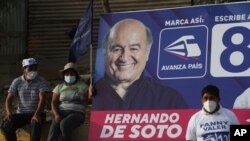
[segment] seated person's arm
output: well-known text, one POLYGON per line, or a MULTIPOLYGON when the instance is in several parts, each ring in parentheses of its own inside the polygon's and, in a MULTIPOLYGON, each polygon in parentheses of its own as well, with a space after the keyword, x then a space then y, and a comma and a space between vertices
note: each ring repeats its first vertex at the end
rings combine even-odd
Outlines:
POLYGON ((88 89, 85 94, 85 96, 87 104, 91 104, 92 103, 93 89, 92 85, 89 85, 88 89))
POLYGON ((59 99, 60 95, 55 93, 53 93, 51 104, 51 108, 55 118, 55 120, 58 124, 60 122, 61 118, 58 108, 59 103, 59 99))
POLYGON ((39 102, 36 110, 34 115, 32 119, 33 119, 38 122, 41 121, 41 113, 43 110, 45 105, 46 97, 47 92, 40 92, 39 95, 39 102))
POLYGON ((5 101, 6 115, 5 119, 10 120, 12 116, 12 100, 14 96, 15 95, 13 95, 9 93, 7 96, 5 101))

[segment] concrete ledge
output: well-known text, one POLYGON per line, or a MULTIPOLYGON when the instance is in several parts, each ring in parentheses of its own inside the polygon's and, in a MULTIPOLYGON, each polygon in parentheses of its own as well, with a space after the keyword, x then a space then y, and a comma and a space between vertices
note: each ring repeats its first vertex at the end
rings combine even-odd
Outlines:
MULTIPOLYGON (((89 129, 88 125, 82 124, 81 126, 77 127, 73 133, 72 138, 73 141, 84 141, 88 140, 88 129, 89 129)), ((29 129, 25 127, 24 128, 20 128, 16 131, 17 137, 17 141, 29 141, 30 136, 29 129)), ((47 141, 47 136, 49 131, 50 125, 51 124, 44 124, 42 130, 42 134, 41 141, 47 141)), ((4 136, 1 130, 0 132, 0 141, 6 141, 4 136)), ((62 141, 61 136, 60 136, 58 141, 62 141)))

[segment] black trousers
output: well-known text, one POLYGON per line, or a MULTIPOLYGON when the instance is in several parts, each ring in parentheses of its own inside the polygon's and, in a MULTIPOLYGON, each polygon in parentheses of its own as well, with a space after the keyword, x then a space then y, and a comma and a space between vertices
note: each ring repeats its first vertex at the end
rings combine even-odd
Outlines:
POLYGON ((40 141, 41 135, 42 124, 45 120, 46 116, 45 113, 43 113, 41 114, 42 120, 41 122, 37 122, 33 120, 31 122, 32 116, 33 118, 34 113, 20 113, 16 114, 13 114, 13 116, 11 120, 10 121, 8 120, 3 121, 1 128, 4 133, 5 137, 7 141, 17 141, 16 132, 17 129, 22 127, 26 125, 30 125, 30 141, 40 141))
POLYGON ((60 123, 56 123, 54 117, 53 119, 50 127, 50 131, 49 132, 47 141, 57 141, 58 139, 59 134, 61 131, 62 136, 62 140, 65 141, 72 141, 72 134, 74 129, 84 123, 85 115, 81 112, 71 111, 67 111, 68 110, 64 111, 60 111, 60 116, 61 114, 62 119, 60 123))

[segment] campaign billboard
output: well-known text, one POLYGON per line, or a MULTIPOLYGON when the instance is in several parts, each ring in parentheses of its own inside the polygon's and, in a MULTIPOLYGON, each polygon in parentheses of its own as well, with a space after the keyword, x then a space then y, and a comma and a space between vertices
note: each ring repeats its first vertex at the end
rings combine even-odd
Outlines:
MULTIPOLYGON (((248 61, 250 54, 249 46, 250 22, 249 2, 243 2, 239 3, 234 3, 185 7, 139 11, 133 11, 105 14, 100 17, 100 22, 98 44, 96 60, 94 82, 99 85, 96 94, 97 98, 93 98, 93 109, 91 117, 89 140, 130 140, 134 139, 145 140, 185 140, 185 131, 191 115, 202 107, 201 96, 201 91, 204 86, 211 84, 217 86, 220 90, 220 103, 224 108, 232 109, 236 98, 246 90, 250 85, 250 64, 248 61), (142 46, 137 43, 125 43, 125 39, 129 38, 139 40, 135 34, 129 36, 124 33, 132 33, 128 28, 122 30, 124 34, 118 36, 115 31, 110 31, 117 23, 125 19, 134 19, 141 22, 149 29, 152 36, 152 45, 149 51, 145 49, 144 56, 139 54, 143 59, 139 60, 136 55, 137 51, 142 49, 142 46), (138 73, 143 66, 133 70, 142 60, 146 62, 143 74, 149 78, 138 77, 132 73, 138 73), (161 118, 163 115, 162 120, 156 120, 153 124, 145 120, 146 125, 139 119, 149 119, 150 116, 161 118), (114 82, 119 81, 116 77, 125 81, 124 85, 118 86, 114 82), (166 93, 171 92, 175 94, 158 94, 166 92, 158 84, 168 88, 166 93), (137 78, 132 87, 127 79, 137 78), (122 71, 129 70, 128 73, 116 73, 116 69, 122 71), (104 42, 107 36, 115 36, 109 41, 104 42), (108 50, 104 47, 112 43, 111 48, 112 49, 108 50), (131 64, 125 63, 129 58, 133 58, 131 64), (129 85, 128 90, 118 89, 119 86, 123 88, 129 85), (129 121, 133 116, 137 117, 137 120, 129 121), (116 55, 121 52, 125 52, 123 56, 116 55), (128 46, 128 50, 124 49, 120 46, 128 46), (134 96, 127 96, 126 93, 130 93, 134 96), (173 131, 168 130, 173 125, 173 131), (108 78, 109 74, 115 77, 108 78), (151 79, 156 82, 151 84, 151 79), (107 56, 112 53, 113 57, 107 56), (120 61, 115 61, 118 57, 120 61), (160 126, 165 123, 166 126, 160 126), (145 134, 139 134, 145 131, 145 134), (140 129, 141 132, 136 132, 140 129), (119 95, 113 96, 118 93, 119 95)), ((249 110, 234 110, 240 122, 246 124, 248 120, 249 110)), ((151 43, 148 31, 146 31, 147 45, 151 43)), ((140 30, 136 24, 132 28, 140 30)), ((121 24, 118 26, 124 26, 127 24, 121 24)))

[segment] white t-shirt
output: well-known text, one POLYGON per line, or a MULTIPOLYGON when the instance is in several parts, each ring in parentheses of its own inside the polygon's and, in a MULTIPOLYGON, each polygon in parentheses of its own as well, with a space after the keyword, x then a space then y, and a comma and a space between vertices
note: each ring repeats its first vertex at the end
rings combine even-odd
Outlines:
POLYGON ((250 109, 250 86, 249 88, 245 90, 242 94, 237 97, 234 103, 233 108, 236 109, 250 109))
POLYGON ((199 141, 229 141, 229 135, 230 125, 236 124, 240 124, 235 114, 231 111, 222 107, 221 107, 219 111, 213 114, 209 114, 202 110, 199 111, 192 116, 189 121, 186 133, 186 140, 199 141))

